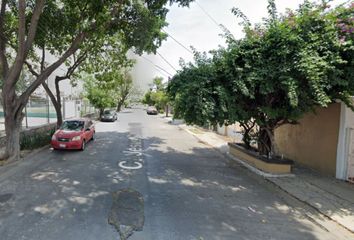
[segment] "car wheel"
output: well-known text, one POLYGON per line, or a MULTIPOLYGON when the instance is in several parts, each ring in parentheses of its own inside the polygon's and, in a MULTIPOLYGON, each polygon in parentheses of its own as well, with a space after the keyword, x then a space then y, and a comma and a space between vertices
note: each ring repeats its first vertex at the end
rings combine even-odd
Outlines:
POLYGON ((82 145, 80 150, 83 151, 85 150, 86 145, 86 141, 84 140, 83 139, 82 145))

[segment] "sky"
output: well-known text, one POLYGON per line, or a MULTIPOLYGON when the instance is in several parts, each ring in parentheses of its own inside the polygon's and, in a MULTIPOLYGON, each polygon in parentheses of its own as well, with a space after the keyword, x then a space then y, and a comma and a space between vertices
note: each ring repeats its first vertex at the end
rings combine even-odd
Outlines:
MULTIPOLYGON (((143 55, 142 57, 131 54, 129 55, 137 61, 132 73, 135 84, 143 90, 147 90, 154 77, 160 76, 167 80, 169 74, 173 75, 180 68, 179 63, 181 57, 187 62, 193 61, 193 55, 183 47, 190 48, 191 45, 197 50, 203 52, 218 48, 218 46, 225 46, 225 40, 219 35, 223 32, 218 25, 222 24, 237 38, 243 37, 242 27, 237 24, 241 21, 230 12, 233 7, 237 7, 248 17, 252 24, 261 22, 263 17, 267 17, 267 0, 198 0, 190 4, 190 8, 179 8, 176 4, 171 6, 167 18, 168 26, 163 29, 185 47, 180 45, 170 37, 162 43, 162 45, 157 51, 158 55, 143 55)), ((284 13, 287 8, 293 9, 297 9, 299 4, 303 3, 303 0, 276 0, 276 5, 279 13, 284 13)), ((345 2, 348 0, 335 0, 329 5, 334 6, 345 2)))

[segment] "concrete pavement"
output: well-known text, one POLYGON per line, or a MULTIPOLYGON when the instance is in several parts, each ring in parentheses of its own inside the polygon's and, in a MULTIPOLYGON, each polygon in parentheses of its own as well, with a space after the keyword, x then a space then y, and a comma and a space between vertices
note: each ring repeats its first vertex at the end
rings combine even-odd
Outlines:
MULTIPOLYGON (((249 169, 262 176, 266 177, 266 179, 294 197, 312 208, 323 216, 328 218, 339 224, 353 233, 354 233, 354 185, 352 184, 337 180, 331 177, 324 176, 309 169, 298 166, 293 167, 293 175, 277 175, 265 173, 255 169, 251 166, 248 165, 249 169)), ((227 143, 230 139, 219 135, 214 132, 191 126, 181 125, 180 127, 214 148, 225 154, 229 153, 227 143)), ((331 223, 327 221, 323 221, 320 223, 327 226, 331 223)))
POLYGON ((236 164, 203 142, 159 116, 149 116, 141 109, 129 109, 119 114, 119 121, 114 123, 97 123, 96 139, 88 144, 85 151, 54 151, 46 149, 18 163, 0 168, 0 240, 33 239, 64 239, 68 240, 81 239, 123 239, 130 235, 129 239, 175 240, 242 239, 352 239, 352 236, 339 227, 330 226, 326 228, 309 218, 302 204, 284 193, 262 178, 250 172, 240 164, 236 164))

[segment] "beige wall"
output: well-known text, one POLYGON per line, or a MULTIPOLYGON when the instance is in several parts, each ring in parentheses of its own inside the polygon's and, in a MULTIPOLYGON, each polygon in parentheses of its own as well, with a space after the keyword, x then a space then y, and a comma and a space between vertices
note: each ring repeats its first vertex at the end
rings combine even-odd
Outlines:
POLYGON ((337 150, 341 108, 339 103, 335 103, 326 108, 320 108, 316 109, 316 114, 312 113, 308 113, 301 119, 297 125, 285 125, 279 128, 275 132, 275 137, 277 145, 281 154, 290 159, 326 174, 333 176, 336 174, 336 158, 337 150))

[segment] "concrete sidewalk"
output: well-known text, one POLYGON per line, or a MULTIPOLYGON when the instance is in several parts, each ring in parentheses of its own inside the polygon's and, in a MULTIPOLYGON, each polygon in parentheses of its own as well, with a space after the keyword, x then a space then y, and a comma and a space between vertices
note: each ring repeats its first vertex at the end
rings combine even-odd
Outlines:
MULTIPOLYGON (((264 177, 269 181, 298 200, 306 204, 319 213, 336 222, 353 233, 354 233, 354 185, 336 179, 331 177, 321 175, 314 171, 301 167, 295 166, 293 170, 294 175, 278 177, 269 175, 258 170, 254 170, 254 172, 258 173, 264 177)), ((187 131, 204 143, 219 150, 222 154, 228 154, 228 147, 227 142, 232 140, 228 138, 207 130, 202 129, 198 127, 188 126, 183 124, 178 126, 187 131)))

